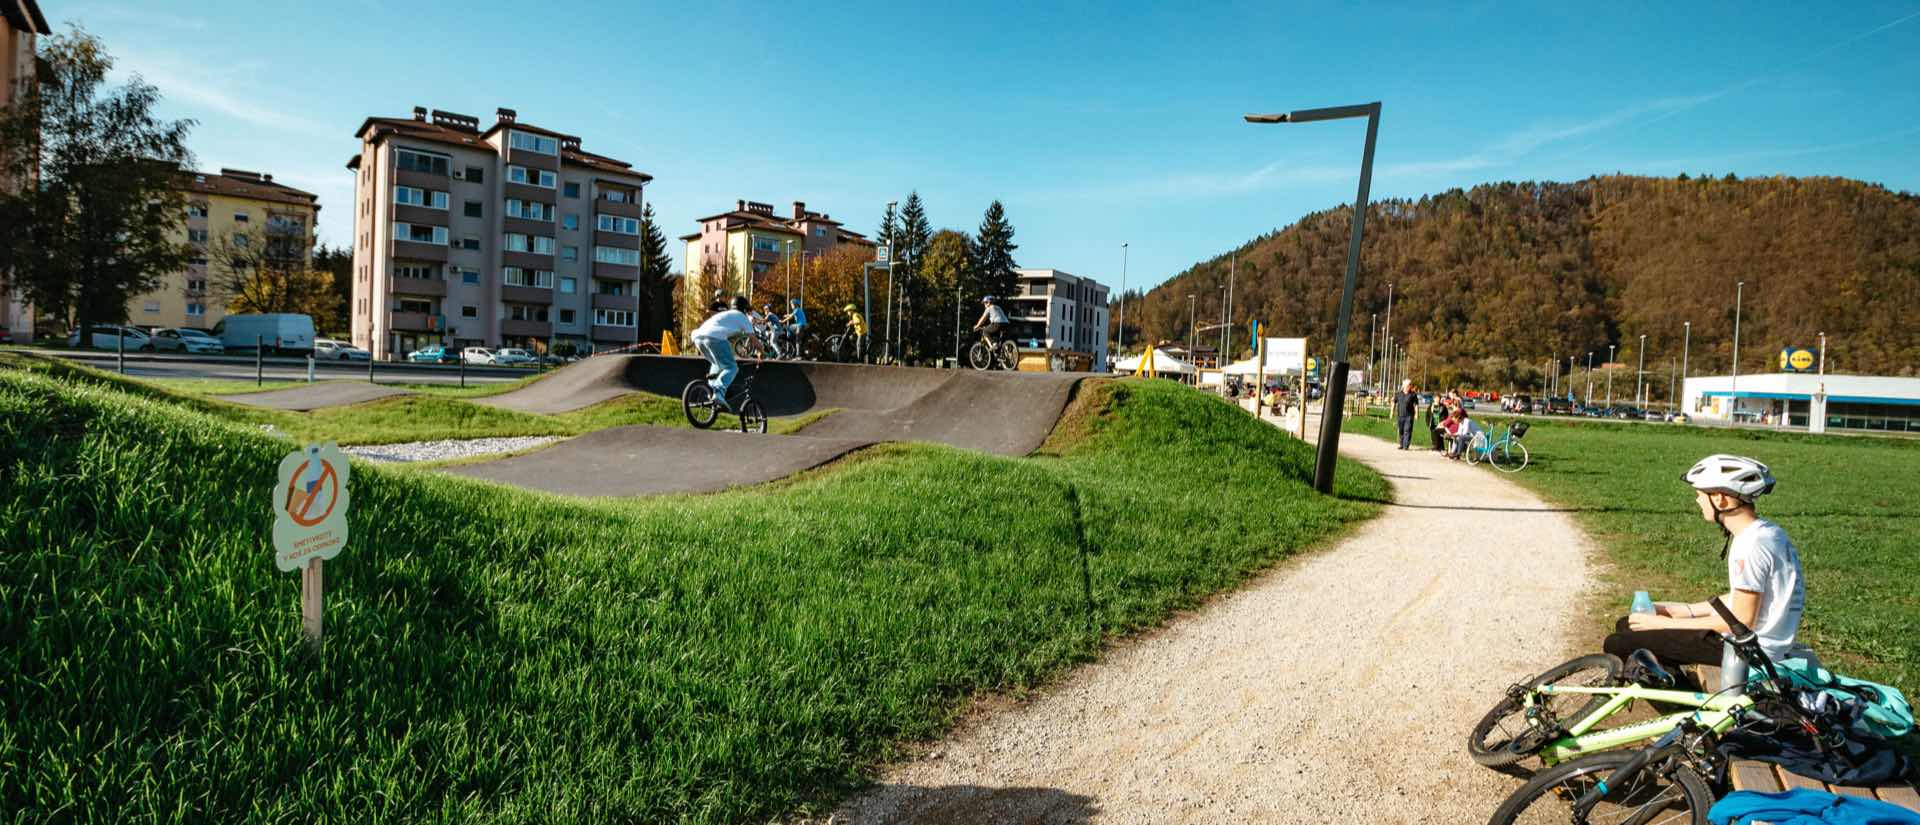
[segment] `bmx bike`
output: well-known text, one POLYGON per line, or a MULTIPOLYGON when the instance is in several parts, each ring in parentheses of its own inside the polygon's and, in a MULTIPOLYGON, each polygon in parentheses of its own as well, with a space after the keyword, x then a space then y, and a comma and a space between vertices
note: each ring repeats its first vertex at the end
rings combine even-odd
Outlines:
POLYGON ((997 367, 1004 370, 1012 371, 1017 369, 1018 357, 1017 346, 1010 336, 996 343, 982 330, 978 340, 968 350, 969 362, 974 369, 984 371, 997 367))
POLYGON ((867 349, 867 336, 848 331, 830 336, 826 339, 824 353, 827 359, 835 362, 864 361, 867 349))
POLYGON ((691 381, 683 388, 682 397, 683 411, 689 423, 697 429, 710 429, 717 420, 723 408, 737 416, 740 431, 744 433, 767 433, 768 419, 761 405, 752 395, 753 383, 763 363, 763 359, 754 359, 751 370, 742 368, 743 375, 733 388, 730 400, 723 403, 716 400, 712 387, 705 376, 691 381))

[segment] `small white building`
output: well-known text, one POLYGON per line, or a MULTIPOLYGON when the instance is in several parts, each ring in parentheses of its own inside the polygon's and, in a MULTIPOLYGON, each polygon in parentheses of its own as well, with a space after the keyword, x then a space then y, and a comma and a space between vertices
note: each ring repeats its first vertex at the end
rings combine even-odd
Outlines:
POLYGON ((1701 418, 1772 424, 1818 431, 1835 429, 1920 432, 1920 377, 1894 377, 1797 373, 1775 373, 1737 376, 1705 376, 1685 379, 1682 402, 1684 411, 1701 418))
POLYGON ((1008 310, 1014 336, 1023 347, 1085 353, 1091 356, 1091 371, 1106 372, 1108 368, 1107 315, 1109 289, 1093 279, 1054 269, 1016 269, 1020 289, 1003 304, 1008 310))

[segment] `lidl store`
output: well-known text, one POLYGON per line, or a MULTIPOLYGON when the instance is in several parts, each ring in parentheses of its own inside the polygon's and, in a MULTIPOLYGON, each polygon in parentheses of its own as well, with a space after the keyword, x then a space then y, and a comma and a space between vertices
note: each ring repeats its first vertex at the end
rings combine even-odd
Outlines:
POLYGON ((1685 380, 1682 408, 1694 417, 1800 428, 1920 432, 1920 377, 1894 377, 1796 373, 1777 373, 1750 375, 1696 377, 1685 380))

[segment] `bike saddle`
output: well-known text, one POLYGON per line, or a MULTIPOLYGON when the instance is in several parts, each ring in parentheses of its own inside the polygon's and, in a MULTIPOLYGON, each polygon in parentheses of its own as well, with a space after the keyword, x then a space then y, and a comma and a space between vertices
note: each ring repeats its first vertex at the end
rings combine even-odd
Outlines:
POLYGON ((1628 662, 1627 676, 1631 681, 1649 687, 1664 689, 1672 688, 1676 683, 1675 677, 1660 665, 1654 655, 1646 649, 1637 649, 1630 656, 1628 662))

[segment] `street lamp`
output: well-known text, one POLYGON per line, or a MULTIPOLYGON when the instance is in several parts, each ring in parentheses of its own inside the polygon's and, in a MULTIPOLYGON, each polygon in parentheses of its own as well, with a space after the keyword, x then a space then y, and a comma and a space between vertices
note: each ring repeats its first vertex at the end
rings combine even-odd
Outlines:
POLYGON ((1730 382, 1731 410, 1735 411, 1739 409, 1737 390, 1738 366, 1738 357, 1741 311, 1741 300, 1743 295, 1744 281, 1737 282, 1736 301, 1736 316, 1734 325, 1732 374, 1730 382))
POLYGON ((1586 356, 1586 392, 1583 398, 1583 405, 1590 405, 1592 392, 1592 388, 1591 361, 1593 352, 1589 351, 1586 356))
POLYGON ((1368 119, 1343 287, 1335 335, 1334 352, 1324 394, 1320 436, 1314 474, 1314 487, 1322 493, 1330 493, 1332 489, 1348 371, 1346 344, 1356 283, 1381 105, 1377 101, 1365 104, 1294 111, 1286 113, 1244 115, 1248 123, 1298 123, 1359 117, 1368 119))
MULTIPOLYGON (((894 247, 894 240, 899 231, 897 225, 889 226, 886 240, 888 285, 887 283, 887 313, 882 342, 882 360, 892 357, 892 345, 894 313, 894 290, 896 258, 894 247)), ((896 205, 898 201, 889 201, 886 214, 897 221, 896 205)), ((867 321, 871 323, 870 306, 867 321)))
MULTIPOLYGON (((1385 321, 1382 337, 1384 341, 1391 342, 1391 318, 1394 294, 1394 283, 1390 281, 1385 321)), ((1386 380, 1380 384, 1380 392, 1384 395, 1386 390, 1398 386, 1398 382, 1394 380, 1396 366, 1390 356, 1383 376, 1386 380)))
POLYGON ((1116 357, 1124 353, 1124 329, 1125 297, 1127 277, 1127 260, 1129 244, 1123 241, 1123 275, 1119 299, 1120 303, 1117 323, 1118 345, 1116 352, 1116 357))
POLYGON ((1190 360, 1194 360, 1195 334, 1194 330, 1195 318, 1195 294, 1191 293, 1189 295, 1190 312, 1189 331, 1189 342, 1188 355, 1190 360))
POLYGON ((1819 341, 1818 374, 1824 375, 1825 335, 1824 331, 1818 333, 1819 341))
POLYGON ((1647 404, 1644 395, 1644 360, 1646 335, 1642 333, 1639 337, 1639 352, 1636 373, 1636 404, 1643 407, 1647 404))
POLYGON ((1606 384, 1607 400, 1607 407, 1611 408, 1613 404, 1612 389, 1611 389, 1613 370, 1612 365, 1614 361, 1616 346, 1610 343, 1608 356, 1606 361, 1602 367, 1608 369, 1606 384))

